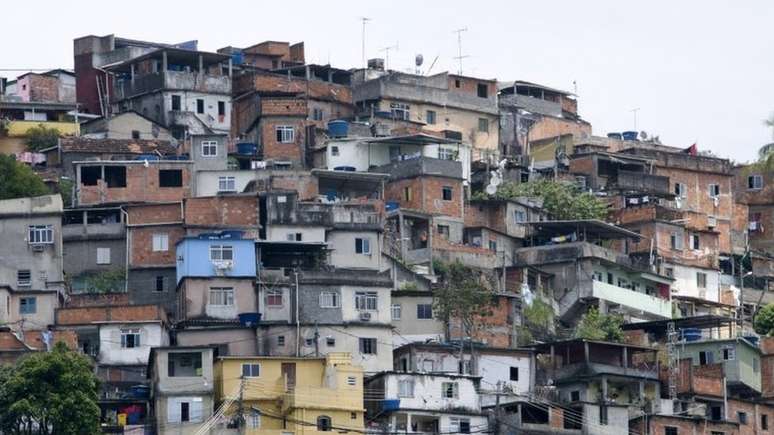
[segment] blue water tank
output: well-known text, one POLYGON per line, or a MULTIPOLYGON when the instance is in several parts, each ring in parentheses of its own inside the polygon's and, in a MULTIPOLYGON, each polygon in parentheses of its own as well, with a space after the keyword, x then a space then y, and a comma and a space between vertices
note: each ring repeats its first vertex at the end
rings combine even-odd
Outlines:
POLYGON ((241 155, 256 155, 257 153, 257 144, 253 143, 239 143, 236 145, 237 149, 237 153, 241 155))
POLYGON ((328 122, 328 137, 346 137, 348 134, 349 122, 342 120, 333 120, 328 122))
POLYGON ((750 335, 748 336, 743 336, 743 338, 752 344, 756 346, 760 345, 759 344, 759 338, 758 336, 750 335))
POLYGON ((623 140, 632 141, 636 141, 638 136, 638 132, 634 131, 623 131, 622 134, 623 140))
POLYGON ((701 330, 698 328, 685 328, 680 331, 684 340, 689 341, 697 341, 701 339, 701 330))
POLYGON ((150 397, 150 387, 146 385, 134 385, 129 388, 129 392, 131 397, 141 399, 150 397))
POLYGON ((607 136, 608 138, 620 140, 622 139, 622 137, 621 133, 615 132, 611 132, 607 134, 607 136))
POLYGON ((255 312, 251 312, 247 313, 241 313, 237 315, 241 324, 246 327, 253 327, 257 326, 260 321, 261 317, 261 313, 255 312))
POLYGON ((389 212, 390 211, 395 210, 399 208, 399 202, 397 201, 387 201, 385 204, 385 210, 389 212))
POLYGON ((356 170, 356 168, 352 166, 338 166, 333 168, 336 171, 342 171, 355 172, 356 170))
POLYGON ((383 411, 395 411, 399 409, 400 409, 400 400, 398 399, 389 399, 391 400, 386 400, 382 401, 382 405, 383 411))
POLYGON ((135 160, 144 161, 142 160, 155 161, 160 160, 160 157, 156 154, 142 154, 135 158, 135 160))

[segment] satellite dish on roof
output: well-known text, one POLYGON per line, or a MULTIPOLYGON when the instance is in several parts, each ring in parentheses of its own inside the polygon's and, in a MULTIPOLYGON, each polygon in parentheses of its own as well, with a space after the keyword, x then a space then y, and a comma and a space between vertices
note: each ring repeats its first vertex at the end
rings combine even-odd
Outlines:
POLYGON ((485 189, 485 192, 489 195, 494 195, 497 191, 497 187, 494 185, 493 184, 489 184, 485 189))
POLYGON ((491 174, 490 180, 490 184, 496 187, 500 185, 502 181, 501 177, 500 176, 497 171, 492 171, 491 174))
POLYGON ((415 65, 418 67, 422 65, 424 60, 423 55, 421 54, 417 54, 415 57, 415 65))

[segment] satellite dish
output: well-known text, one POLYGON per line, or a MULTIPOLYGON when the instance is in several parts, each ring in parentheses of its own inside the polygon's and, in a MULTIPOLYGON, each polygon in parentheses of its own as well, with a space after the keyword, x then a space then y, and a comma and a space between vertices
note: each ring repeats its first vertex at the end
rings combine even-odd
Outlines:
POLYGON ((422 65, 424 60, 423 55, 421 54, 417 54, 415 57, 415 65, 418 67, 422 65))
POLYGON ((485 189, 485 192, 489 195, 494 195, 497 191, 497 187, 494 185, 493 184, 489 184, 485 189))
POLYGON ((492 172, 490 179, 490 184, 496 187, 500 185, 502 182, 502 180, 498 173, 494 172, 492 172))

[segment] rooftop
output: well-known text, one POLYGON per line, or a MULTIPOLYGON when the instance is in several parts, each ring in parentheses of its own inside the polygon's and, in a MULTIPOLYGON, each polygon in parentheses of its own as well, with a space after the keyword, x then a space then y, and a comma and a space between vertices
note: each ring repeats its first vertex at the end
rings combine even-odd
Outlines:
POLYGON ((585 220, 563 220, 532 222, 526 223, 534 228, 536 235, 548 236, 557 235, 555 236, 565 235, 569 233, 576 232, 581 239, 591 238, 596 239, 634 239, 639 240, 642 236, 635 232, 595 219, 589 219, 585 220))
POLYGON ((62 152, 114 153, 117 154, 147 154, 176 155, 177 150, 169 141, 157 140, 127 139, 91 139, 83 137, 62 137, 59 142, 59 147, 62 152))
POLYGON ((140 56, 123 61, 103 66, 104 69, 113 72, 131 72, 131 65, 149 59, 160 59, 166 52, 168 64, 179 64, 193 63, 197 65, 199 56, 201 56, 204 65, 206 66, 227 61, 232 57, 224 54, 169 47, 163 47, 140 56))

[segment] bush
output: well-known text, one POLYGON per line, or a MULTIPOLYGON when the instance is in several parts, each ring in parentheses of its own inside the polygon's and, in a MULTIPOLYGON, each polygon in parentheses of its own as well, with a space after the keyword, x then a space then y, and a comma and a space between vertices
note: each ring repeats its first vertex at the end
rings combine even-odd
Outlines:
POLYGON ((591 307, 583 316, 576 329, 575 337, 590 340, 613 342, 623 342, 624 337, 622 328, 623 322, 622 316, 618 315, 609 315, 601 314, 596 307, 591 307))
POLYGON ((26 140, 25 142, 29 151, 36 152, 57 145, 60 134, 59 130, 52 128, 48 128, 41 124, 36 127, 33 127, 27 130, 26 135, 26 140))
POLYGON ((597 219, 605 219, 608 207, 606 202, 587 192, 583 191, 573 184, 565 182, 557 182, 546 180, 524 183, 507 182, 499 186, 496 193, 491 196, 480 192, 475 194, 473 198, 482 199, 510 199, 518 197, 538 197, 543 199, 543 207, 552 218, 558 220, 597 219))
POLYGON ((755 332, 761 335, 773 335, 774 329, 774 304, 767 304, 756 313, 753 324, 755 332))
POLYGON ((31 168, 24 164, 16 161, 15 157, 11 156, 0 155, 0 200, 5 199, 9 199, 40 196, 50 194, 49 190, 43 181, 31 168))

